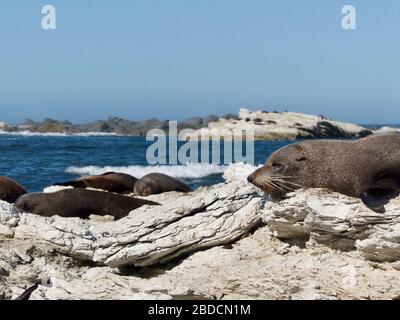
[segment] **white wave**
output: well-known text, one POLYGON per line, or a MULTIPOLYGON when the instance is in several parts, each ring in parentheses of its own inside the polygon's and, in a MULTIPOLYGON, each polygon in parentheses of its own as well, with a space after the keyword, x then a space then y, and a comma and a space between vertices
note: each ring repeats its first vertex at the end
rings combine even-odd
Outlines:
POLYGON ((126 173, 136 177, 140 178, 150 173, 161 173, 178 178, 200 178, 215 174, 221 174, 226 170, 227 166, 215 164, 187 164, 183 165, 167 165, 145 166, 135 165, 131 166, 119 167, 108 166, 104 167, 93 166, 79 167, 69 167, 65 172, 82 175, 99 175, 110 171, 115 172, 126 173))
POLYGON ((51 132, 47 133, 33 132, 27 131, 9 132, 2 130, 0 130, 0 135, 22 136, 40 136, 59 137, 80 136, 84 137, 99 136, 125 136, 125 135, 114 133, 93 132, 77 133, 53 133, 51 132))
POLYGON ((73 189, 73 187, 69 186, 51 186, 47 187, 43 189, 43 193, 52 193, 57 192, 62 190, 73 189))

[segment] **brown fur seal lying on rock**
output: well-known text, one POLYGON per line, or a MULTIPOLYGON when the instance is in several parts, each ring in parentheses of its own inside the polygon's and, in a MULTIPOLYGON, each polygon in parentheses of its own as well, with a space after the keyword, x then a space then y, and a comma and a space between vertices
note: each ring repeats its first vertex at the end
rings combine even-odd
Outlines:
POLYGON ((400 135, 392 134, 388 135, 374 135, 359 140, 347 141, 328 140, 300 142, 285 147, 272 154, 267 160, 263 167, 257 170, 248 177, 248 181, 276 199, 280 198, 287 193, 300 188, 326 188, 346 195, 363 199, 368 195, 383 196, 394 193, 398 193, 400 189, 400 135))
POLYGON ((23 187, 16 182, 6 177, 2 176, 0 176, 0 200, 7 201, 5 202, 13 203, 21 196, 27 193, 27 192, 24 187, 23 187))
POLYGON ((131 211, 144 205, 159 205, 158 203, 105 192, 96 191, 81 189, 68 189, 52 193, 33 193, 24 195, 16 200, 15 207, 21 211, 49 217, 55 215, 63 217, 74 217, 87 218, 92 214, 103 216, 107 215, 114 216, 115 220, 120 219, 128 215, 131 211))
POLYGON ((188 186, 182 181, 161 173, 151 173, 138 180, 135 185, 134 190, 135 194, 141 196, 148 196, 154 194, 159 194, 172 191, 184 192, 186 193, 191 191, 190 187, 188 186))
POLYGON ((138 179, 128 174, 111 172, 96 176, 89 176, 80 178, 76 180, 60 183, 54 184, 57 186, 71 186, 75 188, 94 188, 116 193, 124 193, 133 192, 134 186, 138 179))

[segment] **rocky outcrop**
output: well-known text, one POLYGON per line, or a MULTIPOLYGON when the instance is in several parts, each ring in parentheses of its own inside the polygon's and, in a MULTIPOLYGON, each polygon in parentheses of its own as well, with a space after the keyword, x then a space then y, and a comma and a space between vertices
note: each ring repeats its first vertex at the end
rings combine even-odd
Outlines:
MULTIPOLYGON (((126 135, 141 136, 146 136, 147 132, 152 129, 161 129, 168 133, 169 127, 169 121, 167 120, 161 121, 157 119, 150 119, 142 121, 137 121, 127 120, 116 117, 110 117, 106 120, 100 120, 85 124, 73 124, 68 121, 59 121, 48 118, 41 122, 36 122, 28 118, 24 123, 14 126, 6 125, 0 126, 0 130, 11 132, 19 132, 23 131, 39 133, 63 133, 67 134, 90 133, 102 133, 126 135)), ((178 130, 187 129, 191 129, 196 130, 208 125, 211 121, 218 121, 219 117, 213 115, 206 117, 195 117, 184 120, 178 122, 178 130)), ((233 119, 238 117, 230 114, 220 117, 222 118, 233 119)))
POLYGON ((281 202, 272 202, 243 180, 242 176, 252 169, 248 166, 234 165, 225 174, 228 183, 202 188, 190 194, 168 193, 149 197, 163 205, 156 207, 142 207, 131 212, 129 216, 118 221, 100 219, 82 220, 57 217, 47 218, 19 212, 10 204, 0 201, 0 297, 9 299, 17 296, 26 288, 37 282, 42 283, 33 294, 31 299, 181 299, 185 298, 226 299, 394 299, 400 298, 400 198, 390 200, 378 210, 368 208, 358 199, 320 189, 300 190, 281 202))
POLYGON ((286 112, 251 111, 241 108, 238 119, 219 119, 219 121, 209 123, 208 127, 198 130, 193 134, 188 134, 187 139, 195 137, 200 137, 204 139, 217 138, 229 134, 240 135, 245 131, 254 131, 254 139, 265 140, 288 140, 303 139, 326 138, 357 138, 364 137, 372 133, 370 130, 353 124, 335 121, 322 116, 309 115, 300 113, 286 112))
MULTIPOLYGON (((289 112, 276 112, 258 111, 254 112, 241 108, 239 116, 228 114, 224 116, 195 117, 178 122, 178 131, 185 129, 192 129, 196 132, 186 134, 185 138, 196 137, 209 138, 222 136, 227 133, 231 135, 234 130, 242 131, 247 129, 254 130, 254 138, 265 140, 287 140, 321 138, 356 138, 363 137, 372 133, 370 130, 356 125, 330 120, 325 117, 289 112)), ((2 131, 14 132, 25 131, 43 133, 64 133, 68 134, 87 133, 96 133, 117 134, 139 136, 145 136, 150 129, 161 129, 167 133, 169 129, 169 120, 150 119, 142 121, 135 121, 127 120, 116 117, 111 117, 106 120, 96 121, 91 123, 76 125, 66 121, 59 121, 51 119, 46 119, 40 123, 28 119, 20 125, 0 127, 2 131)))
POLYGON ((263 220, 276 237, 281 239, 320 243, 335 249, 347 251, 356 250, 368 260, 384 262, 400 261, 400 198, 393 199, 387 203, 379 210, 369 208, 359 199, 349 197, 339 194, 316 189, 298 191, 293 197, 278 203, 267 203, 263 216, 263 220))
POLYGON ((47 218, 25 213, 15 218, 15 209, 5 210, 1 217, 7 222, 17 219, 18 223, 13 231, 14 238, 18 239, 31 238, 37 239, 46 244, 52 249, 80 260, 93 262, 99 265, 107 265, 115 267, 132 266, 146 266, 165 262, 189 253, 211 247, 230 243, 250 232, 261 220, 258 212, 263 203, 262 197, 250 186, 242 187, 241 183, 225 185, 220 185, 210 188, 203 188, 190 195, 172 194, 163 201, 164 205, 160 207, 145 206, 136 210, 126 218, 113 222, 84 221, 79 219, 68 219, 57 217, 47 218))
POLYGON ((83 264, 74 259, 49 252, 41 255, 30 247, 0 249, 0 258, 3 276, 0 287, 4 298, 16 297, 34 281, 43 281, 38 290, 32 294, 31 299, 191 299, 324 299, 398 299, 400 292, 400 277, 395 265, 372 263, 360 258, 357 252, 342 252, 333 250, 327 247, 314 245, 307 248, 289 245, 272 237, 266 227, 259 229, 253 234, 229 246, 220 246, 196 253, 176 263, 153 267, 120 269, 83 264))

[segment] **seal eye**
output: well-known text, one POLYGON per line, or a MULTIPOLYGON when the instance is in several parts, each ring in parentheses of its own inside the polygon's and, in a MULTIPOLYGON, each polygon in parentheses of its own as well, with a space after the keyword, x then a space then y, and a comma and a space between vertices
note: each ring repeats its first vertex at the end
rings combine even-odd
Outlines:
POLYGON ((278 163, 274 163, 273 162, 272 167, 274 170, 278 170, 282 168, 282 165, 278 163))

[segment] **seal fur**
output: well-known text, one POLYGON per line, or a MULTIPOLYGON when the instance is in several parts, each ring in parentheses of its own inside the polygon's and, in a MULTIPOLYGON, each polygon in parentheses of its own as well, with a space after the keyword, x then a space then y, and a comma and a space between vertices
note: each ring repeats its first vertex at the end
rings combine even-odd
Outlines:
POLYGON ((361 198, 372 195, 377 196, 399 193, 400 187, 400 135, 396 134, 374 135, 358 140, 349 141, 337 140, 325 140, 301 142, 284 147, 272 154, 261 168, 257 170, 248 177, 248 181, 276 199, 283 197, 289 192, 302 188, 326 188, 349 196, 361 198))

